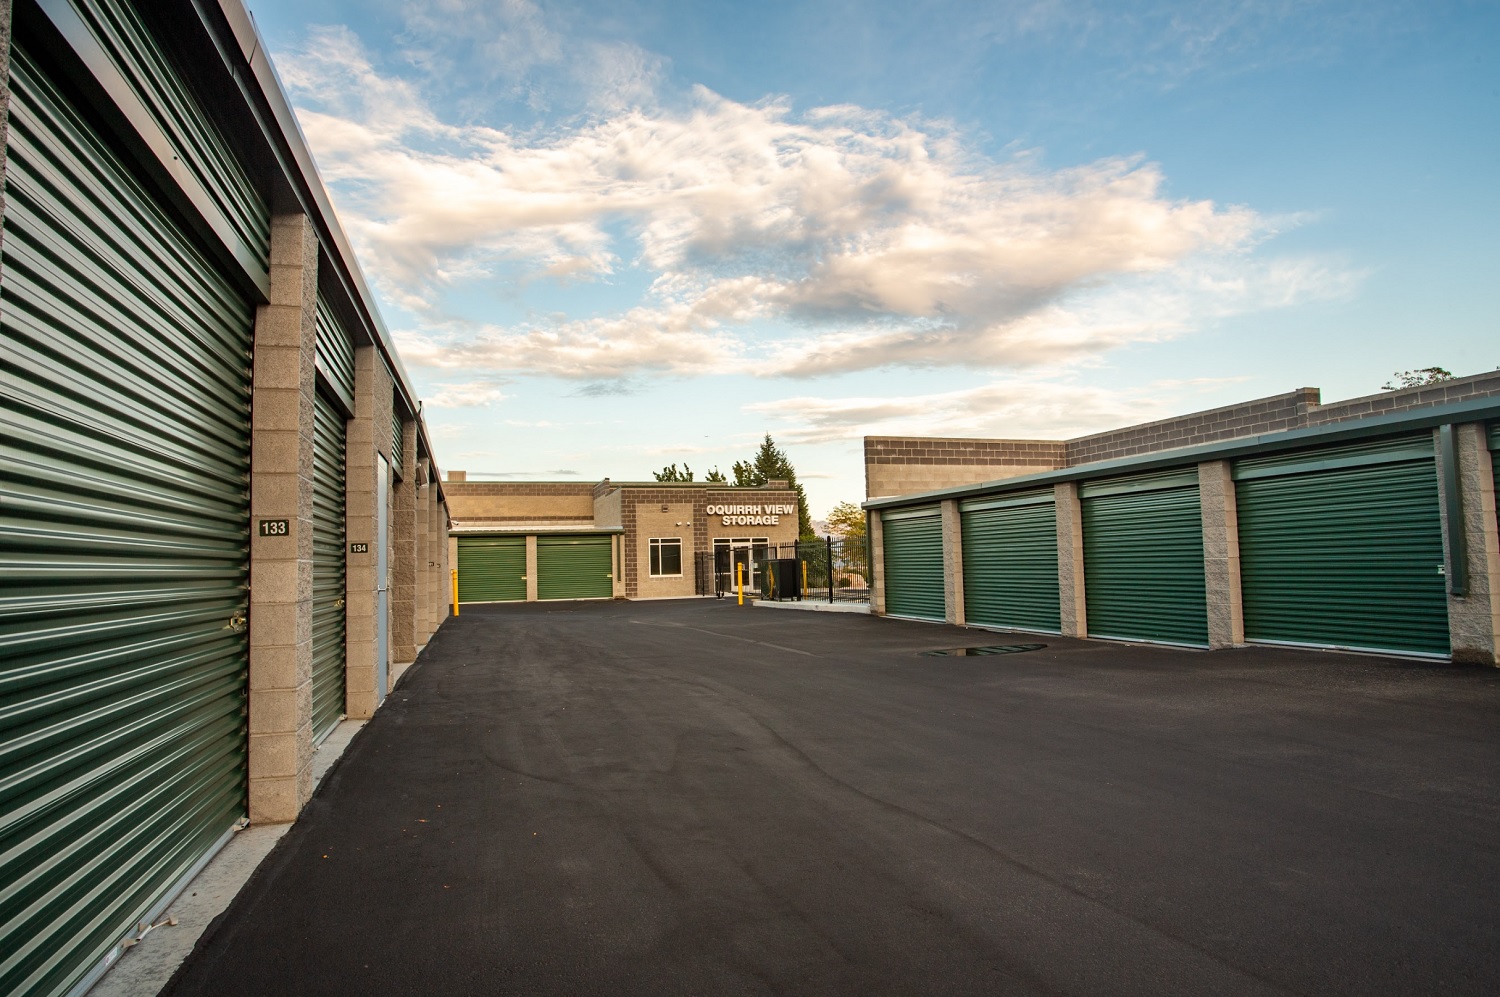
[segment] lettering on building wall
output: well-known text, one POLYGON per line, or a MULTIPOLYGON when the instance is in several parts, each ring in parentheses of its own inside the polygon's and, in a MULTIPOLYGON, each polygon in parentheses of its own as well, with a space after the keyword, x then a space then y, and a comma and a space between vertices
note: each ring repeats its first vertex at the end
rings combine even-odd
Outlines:
POLYGON ((722 524, 726 526, 737 525, 779 525, 780 515, 794 515, 797 507, 790 505, 709 505, 705 511, 708 516, 722 516, 722 524))

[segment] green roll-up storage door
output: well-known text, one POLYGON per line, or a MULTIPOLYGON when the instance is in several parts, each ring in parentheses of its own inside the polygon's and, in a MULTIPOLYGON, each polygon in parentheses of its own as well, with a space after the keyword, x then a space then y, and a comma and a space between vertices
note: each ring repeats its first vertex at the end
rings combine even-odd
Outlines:
MULTIPOLYGON (((1492 471, 1495 484, 1495 494, 1500 497, 1500 423, 1493 423, 1489 428, 1489 446, 1492 456, 1492 471)), ((1497 516, 1500 516, 1500 501, 1497 501, 1497 516)))
POLYGON ((941 512, 937 506, 913 510, 894 510, 881 513, 885 599, 885 611, 889 615, 942 622, 945 618, 944 566, 941 512))
POLYGON ((521 536, 499 537, 461 536, 457 537, 459 594, 460 603, 518 601, 526 599, 526 538, 521 536))
POLYGON ((614 594, 610 535, 592 536, 541 536, 537 538, 538 599, 560 599, 610 598, 614 594))
POLYGON ((1431 432, 1396 439, 1243 461, 1234 465, 1245 633, 1248 640, 1446 655, 1449 650, 1440 505, 1431 432))
POLYGON ((1197 474, 1195 469, 1085 483, 1080 488, 1084 542, 1086 617, 1089 636, 1206 646, 1208 642, 1204 558, 1197 474))
POLYGON ((253 305, 76 109, 20 43, 12 46, 0 306, 0 570, 0 994, 60 994, 74 986, 224 839, 246 807, 246 733, 249 425, 253 305))
POLYGON ((1055 501, 1051 490, 1041 493, 972 500, 961 505, 965 620, 971 624, 1056 632, 1060 631, 1060 612, 1055 501))
POLYGON ((346 637, 346 543, 345 478, 346 426, 343 414, 320 390, 315 396, 313 534, 312 691, 314 736, 321 741, 338 723, 345 712, 346 637))

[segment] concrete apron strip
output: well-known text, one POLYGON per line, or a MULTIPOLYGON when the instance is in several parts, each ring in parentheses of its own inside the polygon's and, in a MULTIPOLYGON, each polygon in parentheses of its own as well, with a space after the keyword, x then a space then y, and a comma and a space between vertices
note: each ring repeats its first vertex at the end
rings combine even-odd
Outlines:
POLYGON ((869 614, 870 606, 866 603, 831 603, 812 601, 795 602, 795 601, 784 602, 761 600, 753 600, 752 605, 756 608, 785 609, 793 610, 869 614))
MULTIPOLYGON (((159 918, 160 929, 151 931, 124 954, 88 992, 89 997, 138 997, 159 992, 181 965, 211 922, 222 913, 292 824, 253 825, 236 832, 207 866, 192 880, 159 918)), ((315 750, 313 761, 313 782, 314 790, 368 720, 344 720, 315 750)))
POLYGON ((722 638, 750 643, 774 649, 807 656, 817 656, 816 654, 803 650, 751 639, 743 637, 675 623, 656 623, 640 620, 631 620, 632 624, 690 630, 722 638))

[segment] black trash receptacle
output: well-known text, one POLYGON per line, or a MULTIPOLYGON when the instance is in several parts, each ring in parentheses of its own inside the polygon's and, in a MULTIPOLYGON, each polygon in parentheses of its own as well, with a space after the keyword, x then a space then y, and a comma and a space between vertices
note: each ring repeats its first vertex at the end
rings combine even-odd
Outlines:
POLYGON ((802 582, 800 561, 796 558, 776 558, 763 560, 759 565, 761 598, 776 601, 782 601, 794 599, 800 600, 802 596, 802 582))

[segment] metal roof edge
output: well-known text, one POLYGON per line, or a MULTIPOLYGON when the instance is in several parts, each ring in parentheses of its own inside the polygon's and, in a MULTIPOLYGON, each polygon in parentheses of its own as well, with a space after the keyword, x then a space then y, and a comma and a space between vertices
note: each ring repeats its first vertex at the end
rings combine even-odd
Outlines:
POLYGON ((381 351, 410 413, 419 416, 416 393, 352 248, 334 210, 288 96, 250 13, 241 0, 208 0, 215 3, 223 20, 222 26, 206 15, 205 7, 197 5, 204 28, 220 43, 221 51, 236 52, 241 62, 236 74, 253 87, 271 115, 277 134, 266 134, 267 141, 281 141, 296 175, 287 176, 323 237, 321 241, 338 268, 355 307, 373 341, 381 351))
POLYGON ((1500 418, 1500 398, 1493 396, 1449 404, 1307 427, 1101 461, 1027 475, 898 496, 884 496, 864 501, 860 507, 867 510, 903 507, 947 499, 974 497, 1078 480, 1163 469, 1185 463, 1197 463, 1207 459, 1224 459, 1297 448, 1303 444, 1363 438, 1407 430, 1417 430, 1461 422, 1477 422, 1500 418))

